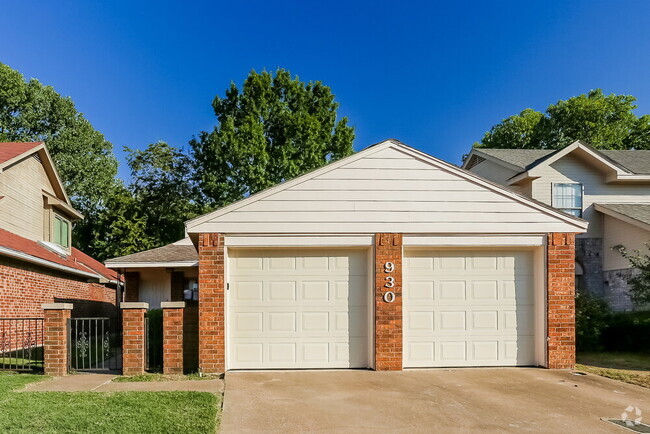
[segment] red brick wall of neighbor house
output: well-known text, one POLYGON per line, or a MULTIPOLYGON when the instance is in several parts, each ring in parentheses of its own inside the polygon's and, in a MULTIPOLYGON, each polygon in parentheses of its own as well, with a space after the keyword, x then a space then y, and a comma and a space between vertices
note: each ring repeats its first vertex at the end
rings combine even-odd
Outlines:
POLYGON ((552 233, 548 235, 547 258, 547 303, 548 309, 547 313, 548 343, 548 367, 552 369, 573 369, 575 362, 575 234, 569 233, 552 233))
POLYGON ((213 233, 200 233, 198 243, 199 267, 199 369, 205 373, 220 373, 225 371, 225 289, 224 238, 223 234, 213 233))
POLYGON ((0 258, 0 317, 45 317, 41 307, 43 303, 74 303, 73 317, 100 316, 115 317, 117 313, 116 306, 116 289, 97 283, 89 283, 84 280, 76 280, 69 275, 55 272, 46 268, 34 266, 7 258, 0 258))
POLYGON ((384 233, 375 235, 375 313, 375 369, 380 371, 401 370, 402 366, 402 245, 402 234, 393 234, 384 233), (391 290, 395 295, 394 301, 390 303, 384 300, 384 294, 391 290), (385 268, 386 262, 393 262, 395 271, 387 272, 385 268), (387 277, 393 277, 394 285, 391 289, 385 286, 387 277))

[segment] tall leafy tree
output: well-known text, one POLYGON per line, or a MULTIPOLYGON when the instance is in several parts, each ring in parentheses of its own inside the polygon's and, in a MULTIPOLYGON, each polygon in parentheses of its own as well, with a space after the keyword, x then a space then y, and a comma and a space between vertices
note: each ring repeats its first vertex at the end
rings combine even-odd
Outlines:
POLYGON ((26 81, 22 75, 5 64, 0 63, 0 141, 44 141, 47 145, 69 195, 75 207, 85 215, 86 219, 75 226, 75 245, 83 247, 90 243, 97 216, 116 187, 117 161, 113 153, 112 144, 105 139, 75 107, 71 99, 61 96, 50 86, 46 86, 34 79, 26 81))
POLYGON ((544 114, 528 108, 519 114, 509 117, 491 128, 475 146, 491 148, 524 148, 559 149, 577 140, 582 140, 597 148, 608 149, 650 149, 650 115, 637 116, 634 111, 637 107, 636 98, 630 95, 605 95, 600 88, 587 93, 561 101, 549 106, 544 114))
POLYGON ((251 71, 240 90, 233 82, 224 97, 216 96, 212 104, 218 123, 211 132, 202 132, 190 142, 196 166, 195 176, 204 201, 210 206, 221 206, 321 166, 330 161, 350 155, 353 151, 354 131, 345 117, 337 121, 338 104, 335 100, 330 88, 319 82, 304 83, 284 69, 279 69, 272 73, 251 71))

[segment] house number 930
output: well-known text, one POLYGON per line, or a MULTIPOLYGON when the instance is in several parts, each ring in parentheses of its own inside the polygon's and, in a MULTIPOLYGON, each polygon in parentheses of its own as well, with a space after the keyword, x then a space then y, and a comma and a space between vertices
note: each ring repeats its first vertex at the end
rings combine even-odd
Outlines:
MULTIPOLYGON (((389 289, 395 287, 395 278, 392 276, 386 276, 385 279, 384 287, 389 289)), ((389 291, 383 294, 383 300, 388 303, 391 303, 395 301, 395 295, 393 291, 389 291)), ((394 263, 390 262, 386 262, 384 265, 384 273, 390 273, 394 272, 395 268, 394 263)))

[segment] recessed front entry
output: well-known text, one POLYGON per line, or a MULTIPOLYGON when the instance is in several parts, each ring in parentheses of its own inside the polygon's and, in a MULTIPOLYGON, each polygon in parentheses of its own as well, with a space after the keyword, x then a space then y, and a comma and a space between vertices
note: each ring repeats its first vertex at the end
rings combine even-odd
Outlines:
POLYGON ((227 361, 229 369, 358 368, 369 367, 369 317, 368 306, 369 292, 367 251, 360 249, 330 249, 307 248, 303 249, 230 249, 228 267, 229 282, 227 320, 228 324, 227 361))
POLYGON ((534 254, 529 250, 450 250, 407 250, 404 263, 404 367, 500 366, 535 365, 534 254))

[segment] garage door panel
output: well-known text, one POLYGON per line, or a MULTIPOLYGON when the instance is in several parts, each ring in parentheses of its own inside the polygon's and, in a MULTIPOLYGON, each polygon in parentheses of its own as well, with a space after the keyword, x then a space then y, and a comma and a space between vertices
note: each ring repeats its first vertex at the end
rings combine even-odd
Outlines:
POLYGON ((534 317, 533 265, 531 252, 514 250, 483 251, 459 250, 415 250, 406 254, 404 273, 404 367, 529 365, 534 363, 534 317))
POLYGON ((333 368, 364 367, 368 366, 368 306, 367 253, 359 250, 323 249, 302 250, 284 249, 260 251, 233 251, 230 259, 229 324, 229 369, 304 368, 333 368))

